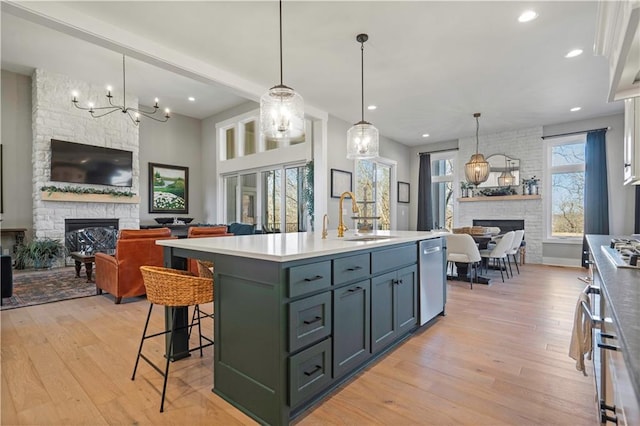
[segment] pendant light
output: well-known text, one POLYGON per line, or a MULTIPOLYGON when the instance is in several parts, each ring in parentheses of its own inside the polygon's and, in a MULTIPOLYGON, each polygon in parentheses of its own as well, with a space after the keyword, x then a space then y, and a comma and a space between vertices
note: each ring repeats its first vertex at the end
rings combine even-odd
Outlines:
POLYGON ((510 186, 514 185, 515 180, 515 176, 511 173, 511 160, 508 161, 508 166, 507 164, 506 155, 505 158, 505 163, 506 169, 501 174, 498 178, 498 182, 499 186, 510 186))
POLYGON ((467 181, 477 187, 481 183, 487 181, 489 174, 489 165, 482 154, 479 154, 479 139, 478 135, 479 131, 479 118, 482 113, 474 113, 473 115, 476 120, 476 154, 472 155, 469 162, 465 163, 465 174, 467 181))
POLYGON ((378 157, 379 153, 379 134, 377 129, 370 123, 364 120, 364 71, 363 58, 364 44, 368 39, 368 34, 358 34, 356 39, 361 45, 361 121, 355 124, 348 130, 347 137, 347 159, 369 159, 378 157))
POLYGON ((305 132, 304 123, 304 102, 302 97, 291 88, 283 84, 282 26, 282 0, 279 5, 280 75, 280 84, 272 87, 261 97, 260 104, 260 113, 261 131, 265 138, 281 140, 303 137, 305 132))

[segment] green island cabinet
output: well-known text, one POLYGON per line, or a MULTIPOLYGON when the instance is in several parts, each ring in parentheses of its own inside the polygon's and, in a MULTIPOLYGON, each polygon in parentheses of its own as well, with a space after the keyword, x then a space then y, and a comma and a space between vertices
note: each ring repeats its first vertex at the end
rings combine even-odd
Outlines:
POLYGON ((338 386, 402 340, 418 327, 418 240, 391 245, 366 247, 360 250, 318 256, 285 262, 216 253, 205 253, 177 248, 165 248, 165 257, 194 257, 213 260, 215 264, 215 325, 214 392, 259 422, 265 424, 284 425, 329 394, 338 386))

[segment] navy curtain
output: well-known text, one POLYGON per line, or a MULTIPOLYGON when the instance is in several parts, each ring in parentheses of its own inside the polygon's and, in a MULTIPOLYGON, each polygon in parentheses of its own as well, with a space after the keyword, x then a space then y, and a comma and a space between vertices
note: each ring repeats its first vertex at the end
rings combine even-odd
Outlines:
POLYGON ((635 216, 634 233, 636 234, 640 234, 640 185, 637 185, 635 189, 635 216))
POLYGON ((420 154, 420 162, 418 186, 418 205, 417 228, 418 231, 428 231, 433 229, 434 223, 432 204, 432 192, 431 169, 431 165, 430 154, 420 154))
MULTIPOLYGON (((605 235, 609 234, 608 195, 607 170, 606 159, 606 129, 599 130, 588 132, 585 150, 585 174, 584 197, 584 234, 600 234, 605 235)), ((588 260, 587 246, 585 237, 583 244, 583 266, 587 267, 586 261, 588 260)))

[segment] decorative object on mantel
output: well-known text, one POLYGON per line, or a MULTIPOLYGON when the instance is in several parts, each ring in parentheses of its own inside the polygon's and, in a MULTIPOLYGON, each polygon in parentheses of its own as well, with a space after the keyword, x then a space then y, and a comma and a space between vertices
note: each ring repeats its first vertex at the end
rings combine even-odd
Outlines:
POLYGON ((532 178, 522 180, 523 190, 523 195, 539 195, 539 183, 540 179, 536 178, 535 174, 534 176, 530 177, 532 178))
POLYGON ((44 186, 40 188, 42 192, 46 192, 50 195, 53 193, 62 193, 85 194, 100 194, 109 195, 115 197, 133 197, 137 195, 129 191, 122 191, 111 189, 106 189, 88 188, 69 186, 62 187, 52 186, 44 186))
POLYGON ((476 154, 472 155, 469 162, 465 163, 465 175, 468 182, 473 184, 477 187, 481 183, 487 181, 489 174, 489 164, 485 159, 483 155, 479 153, 479 118, 482 113, 474 113, 473 115, 476 120, 476 154))
POLYGON ((291 88, 283 84, 282 26, 282 0, 279 3, 279 29, 280 75, 280 84, 272 87, 260 98, 260 125, 262 134, 267 138, 282 140, 286 138, 298 138, 305 134, 304 109, 304 101, 301 95, 291 88))
POLYGON ((364 61, 363 57, 364 53, 364 44, 368 39, 368 34, 358 34, 356 39, 361 45, 361 121, 357 122, 348 130, 347 137, 347 159, 369 159, 378 157, 379 153, 379 133, 377 128, 370 123, 364 120, 364 61))
POLYGON ((460 184, 461 192, 461 196, 462 198, 466 198, 473 195, 472 188, 473 190, 473 185, 469 183, 466 181, 461 181, 460 184))
POLYGON ((107 86, 107 92, 108 106, 96 107, 92 102, 88 102, 88 107, 83 107, 79 106, 78 96, 78 92, 74 90, 72 101, 73 105, 79 109, 88 111, 93 118, 98 118, 103 117, 117 111, 124 113, 129 117, 136 126, 140 123, 140 117, 141 115, 159 122, 166 122, 170 117, 170 110, 165 108, 165 114, 163 118, 158 118, 153 116, 159 108, 158 102, 158 98, 155 98, 155 103, 152 110, 146 110, 129 106, 126 105, 126 84, 125 61, 125 54, 122 58, 123 80, 123 84, 122 105, 115 105, 112 100, 113 98, 111 86, 107 86), (102 113, 98 114, 95 112, 99 109, 102 113))
POLYGON ((510 187, 500 187, 496 188, 489 188, 483 189, 479 191, 478 192, 479 195, 491 197, 492 196, 516 195, 517 193, 515 189, 510 187))
POLYGON ((521 195, 518 194, 514 195, 506 195, 484 196, 475 196, 464 198, 458 198, 457 201, 460 202, 476 202, 499 201, 515 201, 536 200, 540 200, 542 196, 538 195, 521 195))

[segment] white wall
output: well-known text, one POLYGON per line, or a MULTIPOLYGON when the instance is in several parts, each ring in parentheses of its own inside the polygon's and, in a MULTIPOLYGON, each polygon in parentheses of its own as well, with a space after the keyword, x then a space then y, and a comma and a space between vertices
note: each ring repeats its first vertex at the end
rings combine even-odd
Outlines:
POLYGON ((202 131, 201 120, 177 114, 172 114, 170 119, 164 123, 142 118, 139 126, 140 190, 140 224, 155 224, 154 217, 190 217, 194 219, 192 223, 207 222, 204 210, 203 168, 206 166, 202 160, 202 131), (175 166, 188 167, 188 214, 169 214, 149 213, 149 162, 175 166))

